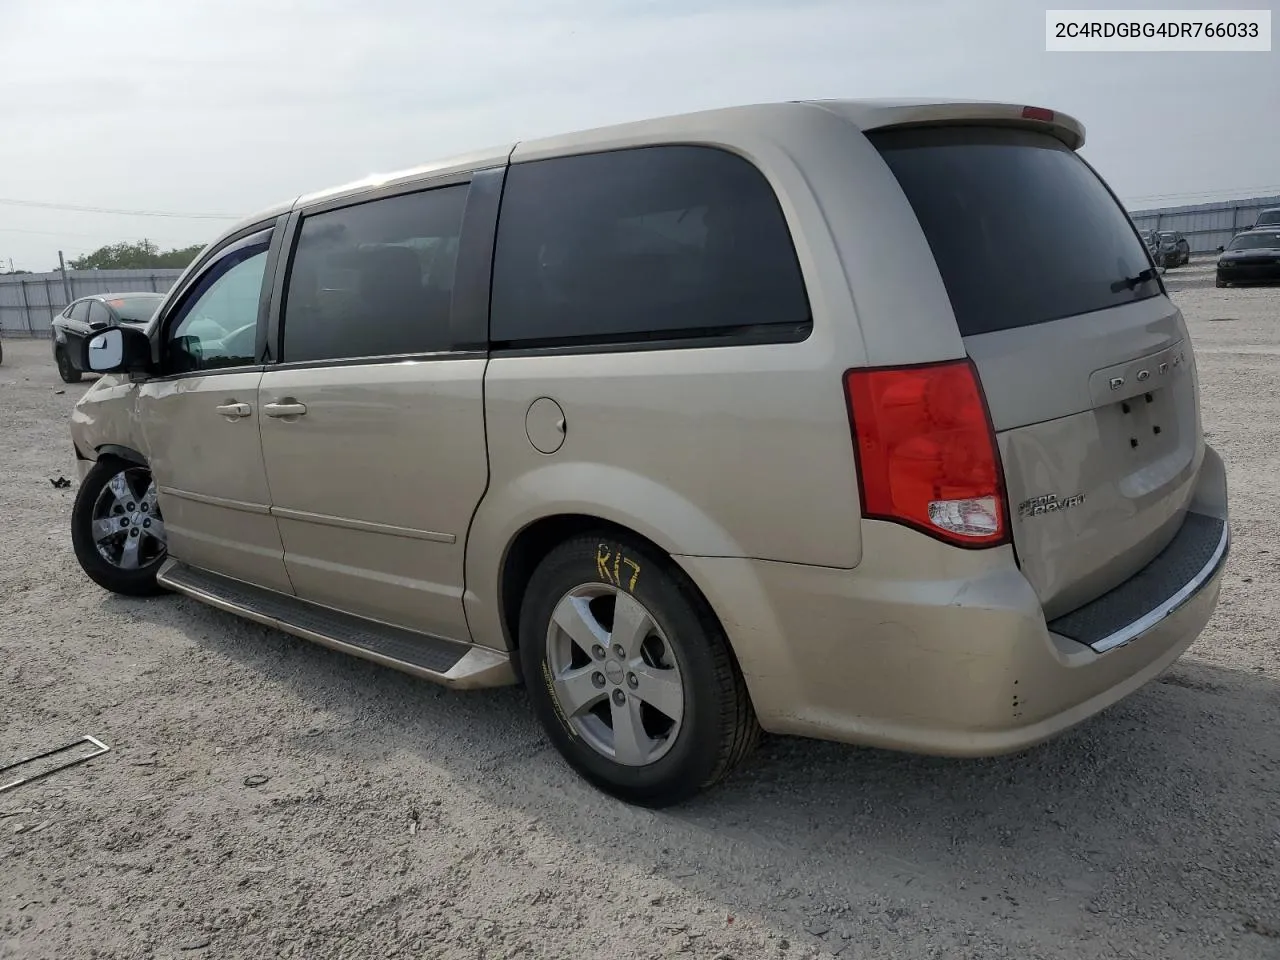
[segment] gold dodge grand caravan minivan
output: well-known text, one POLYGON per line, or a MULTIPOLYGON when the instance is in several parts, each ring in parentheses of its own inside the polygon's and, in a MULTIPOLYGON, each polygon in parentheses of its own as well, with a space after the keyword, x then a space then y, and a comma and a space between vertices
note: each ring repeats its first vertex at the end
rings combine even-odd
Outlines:
POLYGON ((835 101, 752 106, 643 122, 521 144, 299 198, 247 220, 211 244, 172 287, 150 335, 115 327, 86 340, 78 364, 103 376, 76 406, 71 427, 82 476, 71 527, 82 568, 103 588, 132 595, 168 589, 320 643, 460 689, 523 682, 553 745, 590 782, 633 803, 671 804, 724 778, 767 731, 944 755, 990 755, 1026 747, 1089 717, 1160 674, 1192 643, 1213 612, 1229 540, 1224 466, 1202 437, 1195 360, 1187 329, 1124 209, 1078 152, 1085 135, 1075 119, 1041 108, 991 103, 835 101))

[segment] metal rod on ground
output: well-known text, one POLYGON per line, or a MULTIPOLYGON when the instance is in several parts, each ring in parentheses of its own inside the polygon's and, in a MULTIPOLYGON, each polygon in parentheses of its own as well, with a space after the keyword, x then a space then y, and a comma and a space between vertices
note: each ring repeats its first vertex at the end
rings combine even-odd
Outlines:
POLYGON ((90 735, 86 735, 71 743, 24 758, 16 762, 0 767, 0 773, 15 769, 38 760, 45 759, 61 753, 65 753, 87 742, 95 748, 95 752, 64 762, 47 770, 0 785, 0 793, 6 792, 27 783, 44 778, 54 773, 85 762, 110 751, 110 747, 100 740, 90 735))

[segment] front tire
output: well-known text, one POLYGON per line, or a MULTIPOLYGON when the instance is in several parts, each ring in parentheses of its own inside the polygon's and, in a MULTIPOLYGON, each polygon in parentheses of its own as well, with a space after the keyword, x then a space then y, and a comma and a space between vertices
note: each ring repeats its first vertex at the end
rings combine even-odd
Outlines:
POLYGON ((164 524, 157 501, 156 486, 147 467, 115 458, 108 458, 99 461, 88 473, 77 494, 71 517, 72 542, 76 558, 87 576, 104 589, 128 596, 151 596, 164 592, 156 580, 156 574, 167 553, 164 524))
POLYGON ((1215 276, 1215 286, 1219 288, 1223 288, 1228 286, 1228 283, 1220 276, 1215 276))
POLYGON ((676 565, 652 548, 612 535, 578 537, 556 547, 536 569, 525 594, 519 628, 521 663, 534 710, 555 747, 578 773, 600 789, 627 802, 656 808, 677 803, 721 781, 749 754, 761 734, 744 681, 721 626, 676 565))
POLYGON ((81 381, 83 375, 72 364, 65 348, 59 346, 55 352, 55 360, 60 377, 66 383, 77 383, 81 381))

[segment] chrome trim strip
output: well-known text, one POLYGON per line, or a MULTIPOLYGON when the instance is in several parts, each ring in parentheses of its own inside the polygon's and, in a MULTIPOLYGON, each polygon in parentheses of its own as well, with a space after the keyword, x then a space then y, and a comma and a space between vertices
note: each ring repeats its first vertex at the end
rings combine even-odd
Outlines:
POLYGON ((1213 554, 1207 563, 1189 582, 1158 606, 1140 618, 1091 645, 1091 649, 1098 653, 1104 653, 1129 643, 1173 613, 1195 594, 1219 569, 1226 555, 1230 537, 1229 523, 1224 521, 1220 540, 1213 554))
POLYGON ((456 543, 456 535, 345 518, 272 506, 269 510, 271 514, 279 519, 307 522, 340 528, 372 533, 450 544, 456 543))
POLYGON ((198 503, 259 515, 270 515, 270 507, 266 505, 240 501, 191 492, 161 485, 158 489, 159 494, 198 503))

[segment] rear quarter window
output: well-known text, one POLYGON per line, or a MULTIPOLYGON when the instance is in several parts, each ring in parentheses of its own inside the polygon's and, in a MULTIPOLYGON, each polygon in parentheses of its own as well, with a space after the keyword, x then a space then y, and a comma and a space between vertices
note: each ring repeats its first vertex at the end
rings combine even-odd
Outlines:
POLYGON ((867 134, 899 182, 923 230, 948 293, 962 335, 967 336, 1037 324, 1122 305, 1161 294, 1146 248, 1125 212, 1093 169, 1064 144, 1047 134, 1005 128, 939 127, 877 131, 867 134))
POLYGON ((763 174, 744 158, 713 147, 657 146, 513 164, 508 173, 499 220, 494 267, 490 336, 496 346, 545 346, 738 337, 767 341, 804 339, 810 326, 810 310, 798 261, 779 203, 763 174))

